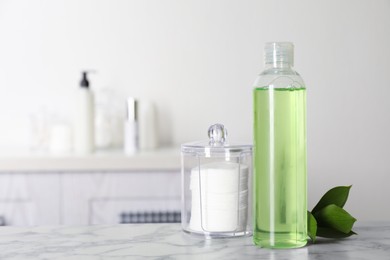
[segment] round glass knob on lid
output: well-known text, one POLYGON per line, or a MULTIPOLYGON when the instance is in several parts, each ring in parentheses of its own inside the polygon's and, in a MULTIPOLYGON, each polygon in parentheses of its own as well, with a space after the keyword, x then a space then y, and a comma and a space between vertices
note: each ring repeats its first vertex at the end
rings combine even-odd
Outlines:
POLYGON ((219 145, 224 143, 226 139, 227 135, 227 129, 221 124, 215 124, 211 126, 210 126, 208 130, 209 142, 210 145, 219 145))
POLYGON ((231 156, 231 153, 238 153, 247 152, 252 153, 252 145, 243 143, 233 143, 227 140, 227 130, 223 124, 218 123, 211 125, 208 129, 208 134, 209 140, 193 142, 182 144, 182 152, 194 153, 200 156, 212 157, 213 156, 231 156))

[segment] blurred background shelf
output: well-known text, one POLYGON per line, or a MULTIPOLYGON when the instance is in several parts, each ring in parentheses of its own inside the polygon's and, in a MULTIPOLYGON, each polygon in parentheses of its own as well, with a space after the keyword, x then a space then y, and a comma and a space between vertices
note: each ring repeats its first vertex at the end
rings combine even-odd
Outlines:
POLYGON ((18 226, 41 225, 59 225, 115 224, 147 221, 148 217, 157 214, 163 219, 173 216, 180 220, 176 213, 180 211, 180 149, 176 147, 138 153, 134 155, 126 155, 120 150, 99 151, 93 154, 87 155, 67 154, 57 155, 45 153, 35 153, 16 151, 11 151, 0 153, 0 225, 14 225, 18 226), (125 216, 137 216, 137 219, 131 218, 125 216))
POLYGON ((116 150, 98 151, 92 154, 87 155, 69 154, 56 154, 16 151, 0 152, 0 172, 45 172, 62 171, 71 172, 75 171, 79 172, 98 171, 132 171, 137 170, 148 171, 152 170, 165 171, 180 169, 180 147, 163 148, 150 151, 144 151, 131 155, 124 154, 122 150, 116 150))

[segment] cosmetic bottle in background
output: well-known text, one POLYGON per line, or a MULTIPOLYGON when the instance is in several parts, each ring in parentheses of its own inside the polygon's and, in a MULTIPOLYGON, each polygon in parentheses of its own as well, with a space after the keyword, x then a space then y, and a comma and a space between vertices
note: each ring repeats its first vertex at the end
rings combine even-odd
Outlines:
POLYGON ((93 94, 89 87, 90 85, 88 79, 88 72, 83 70, 82 74, 82 78, 77 92, 76 93, 74 107, 75 111, 74 120, 74 143, 73 147, 75 152, 85 154, 93 152, 94 148, 94 99, 93 94))
POLYGON ((307 191, 306 160, 306 89, 303 81, 299 74, 293 70, 293 44, 286 42, 277 42, 265 44, 265 69, 255 81, 253 94, 254 98, 254 216, 254 227, 253 240, 256 245, 269 248, 294 248, 304 246, 307 242, 307 191))
POLYGON ((138 104, 137 100, 131 97, 126 100, 126 111, 127 111, 125 123, 124 128, 124 152, 129 155, 131 155, 137 152, 139 147, 138 144, 138 104))
POLYGON ((138 103, 138 107, 139 135, 139 150, 152 150, 157 148, 158 144, 158 137, 156 129, 157 129, 156 112, 155 107, 153 102, 148 100, 142 100, 138 103))

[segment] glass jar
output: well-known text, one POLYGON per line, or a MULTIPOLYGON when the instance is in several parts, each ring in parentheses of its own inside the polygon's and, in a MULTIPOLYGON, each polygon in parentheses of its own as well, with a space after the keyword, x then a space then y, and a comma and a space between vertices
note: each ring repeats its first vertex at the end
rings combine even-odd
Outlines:
POLYGON ((229 144, 226 140, 227 132, 223 125, 219 124, 215 124, 210 127, 208 132, 210 141, 196 142, 183 144, 181 148, 182 156, 182 227, 184 231, 193 234, 203 235, 207 238, 224 237, 230 237, 250 235, 252 230, 251 223, 251 207, 252 189, 251 185, 252 173, 252 145, 246 144, 229 144))

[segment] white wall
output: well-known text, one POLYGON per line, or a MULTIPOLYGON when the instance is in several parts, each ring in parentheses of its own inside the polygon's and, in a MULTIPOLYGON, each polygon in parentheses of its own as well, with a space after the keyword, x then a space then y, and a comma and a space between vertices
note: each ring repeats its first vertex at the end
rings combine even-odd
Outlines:
POLYGON ((44 106, 51 112, 67 116, 72 105, 71 94, 78 84, 80 68, 92 68, 100 72, 90 80, 97 86, 104 85, 111 87, 122 97, 130 95, 154 100, 158 106, 161 143, 168 145, 206 138, 207 127, 214 122, 224 122, 232 139, 251 141, 251 84, 262 67, 262 49, 265 42, 287 40, 295 43, 295 66, 306 81, 308 92, 309 201, 311 207, 327 189, 333 186, 353 184, 348 209, 361 220, 389 220, 390 210, 386 205, 390 192, 388 188, 390 170, 389 157, 390 137, 390 80, 390 0, 277 1, 175 0, 136 0, 132 1, 104 0, 62 1, 0 0, 0 134, 0 147, 27 146, 28 115, 44 106))

